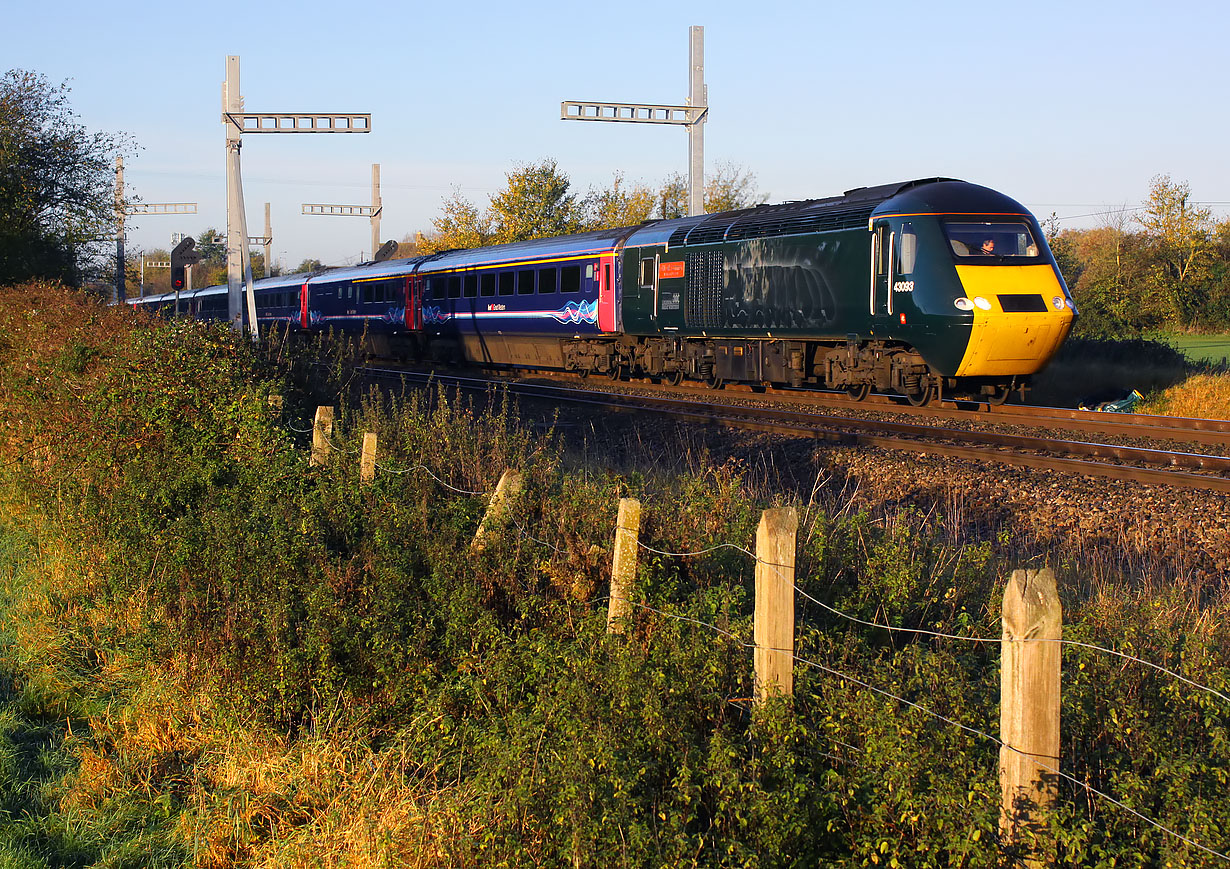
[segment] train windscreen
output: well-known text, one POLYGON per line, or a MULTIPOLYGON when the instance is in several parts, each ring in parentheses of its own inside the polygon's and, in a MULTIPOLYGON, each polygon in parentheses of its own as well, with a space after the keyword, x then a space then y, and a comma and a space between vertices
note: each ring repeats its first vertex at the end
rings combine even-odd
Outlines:
POLYGON ((943 223, 945 232, 954 256, 960 259, 992 258, 997 262, 1015 262, 1019 265, 1021 260, 1029 260, 1039 258, 1039 246, 1029 225, 1022 221, 984 221, 950 220, 943 223))

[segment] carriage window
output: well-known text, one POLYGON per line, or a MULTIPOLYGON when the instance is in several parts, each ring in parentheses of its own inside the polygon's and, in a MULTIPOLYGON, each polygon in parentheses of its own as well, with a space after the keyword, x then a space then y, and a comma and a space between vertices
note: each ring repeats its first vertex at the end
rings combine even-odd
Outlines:
POLYGON ((464 276, 464 296, 468 298, 476 297, 477 293, 478 277, 475 273, 469 273, 464 276))
POLYGON ((524 270, 517 272, 517 290, 518 294, 533 294, 535 288, 534 284, 535 270, 524 270))
POLYGON ((496 287, 496 274, 489 272, 481 274, 480 285, 480 294, 483 296, 491 296, 495 295, 496 287))
POLYGON ((648 289, 652 288, 654 283, 655 261, 653 258, 645 258, 641 260, 640 275, 640 287, 648 289))
POLYGON ((560 276, 560 293, 576 293, 580 291, 580 266, 566 266, 561 269, 560 276))
POLYGON ((557 270, 553 267, 539 271, 538 276, 538 289, 540 294, 556 293, 557 270))
POLYGON ((902 222, 895 247, 896 259, 894 271, 896 275, 910 275, 914 271, 917 254, 917 236, 911 221, 902 222))
POLYGON ((954 255, 959 258, 981 259, 985 264, 995 264, 1013 260, 1037 258, 1040 254, 1039 245, 1029 225, 1023 221, 944 221, 943 227, 954 255))
POLYGON ((511 295, 514 293, 515 283, 515 273, 510 271, 499 273, 498 280, 498 291, 500 296, 511 295))
POLYGON ((448 298, 459 298, 461 290, 461 281, 460 276, 454 275, 448 277, 448 298))

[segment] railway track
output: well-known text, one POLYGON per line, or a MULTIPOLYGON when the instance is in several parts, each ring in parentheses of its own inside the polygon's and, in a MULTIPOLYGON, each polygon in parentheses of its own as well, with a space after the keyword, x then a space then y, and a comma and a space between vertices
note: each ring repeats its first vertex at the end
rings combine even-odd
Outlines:
POLYGON ((1214 420, 1190 420, 1129 414, 1109 414, 1061 409, 1016 407, 972 411, 946 407, 908 408, 886 402, 854 402, 843 397, 799 393, 789 390, 753 394, 656 387, 653 394, 629 394, 573 381, 567 386, 532 381, 370 368, 364 370, 370 378, 425 384, 429 380, 463 389, 485 391, 496 382, 523 398, 588 407, 608 412, 652 413, 680 421, 824 440, 836 444, 872 447, 1071 473, 1146 484, 1230 492, 1230 456, 1175 449, 1050 436, 1009 433, 984 427, 960 428, 936 423, 948 419, 988 426, 1008 426, 1083 432, 1149 441, 1230 445, 1230 423, 1214 420), (905 422, 816 412, 818 406, 859 412, 908 413, 924 422, 905 422), (755 399, 757 403, 732 404, 732 400, 755 399), (764 407, 765 399, 778 403, 764 407))

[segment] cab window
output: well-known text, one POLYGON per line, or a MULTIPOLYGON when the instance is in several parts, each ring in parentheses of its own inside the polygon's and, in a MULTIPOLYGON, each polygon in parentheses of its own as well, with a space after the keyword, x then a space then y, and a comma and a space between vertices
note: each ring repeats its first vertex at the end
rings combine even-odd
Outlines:
POLYGON ((894 249, 895 255, 894 274, 900 276, 907 276, 913 273, 917 256, 917 242, 918 238, 911 221, 905 221, 901 225, 894 249))
POLYGON ((1040 255, 1038 242, 1029 225, 1022 221, 954 221, 944 221, 943 227, 954 257, 959 260, 981 261, 988 264, 1034 259, 1040 255))

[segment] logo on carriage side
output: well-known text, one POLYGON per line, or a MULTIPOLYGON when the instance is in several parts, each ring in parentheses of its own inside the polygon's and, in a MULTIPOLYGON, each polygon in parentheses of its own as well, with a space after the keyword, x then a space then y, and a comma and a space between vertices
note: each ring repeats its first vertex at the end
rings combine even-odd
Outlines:
POLYGON ((559 323, 572 324, 587 323, 591 324, 596 323, 598 318, 596 301, 584 301, 580 303, 569 302, 561 309, 551 314, 559 323))
POLYGON ((439 324, 444 323, 451 319, 451 315, 436 306, 426 306, 423 311, 423 318, 425 323, 430 324, 439 324))
POLYGON ((309 325, 319 325, 323 319, 322 313, 318 310, 314 309, 310 309, 308 313, 308 319, 309 325))
POLYGON ((388 308, 381 316, 381 321, 397 325, 404 325, 406 310, 404 307, 388 308))

